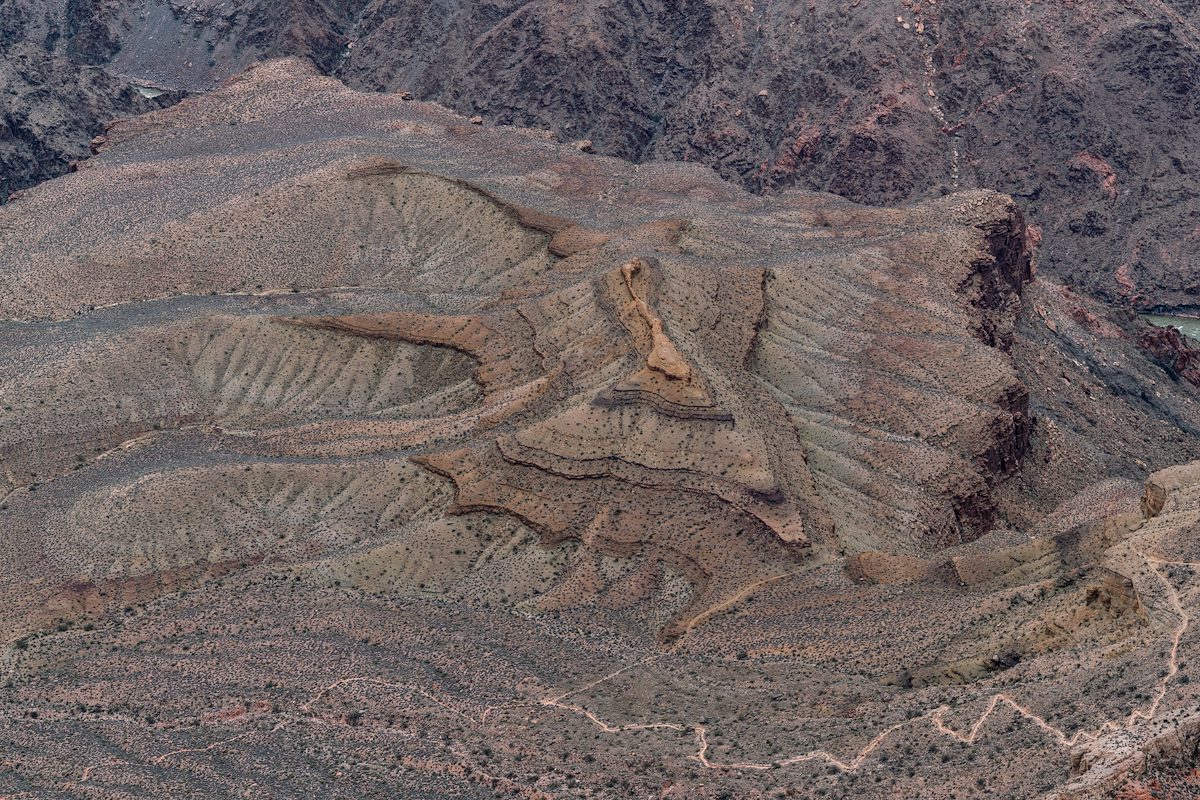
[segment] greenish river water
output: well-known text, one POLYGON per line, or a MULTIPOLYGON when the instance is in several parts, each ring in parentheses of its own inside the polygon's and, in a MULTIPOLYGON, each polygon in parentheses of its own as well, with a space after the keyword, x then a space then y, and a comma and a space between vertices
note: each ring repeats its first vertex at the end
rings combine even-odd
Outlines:
POLYGON ((164 94, 164 90, 155 87, 136 84, 131 84, 133 89, 145 98, 152 99, 164 94))
POLYGON ((1145 319, 1152 324, 1161 327, 1174 327, 1186 336, 1200 340, 1200 318, 1157 315, 1144 315, 1145 319))

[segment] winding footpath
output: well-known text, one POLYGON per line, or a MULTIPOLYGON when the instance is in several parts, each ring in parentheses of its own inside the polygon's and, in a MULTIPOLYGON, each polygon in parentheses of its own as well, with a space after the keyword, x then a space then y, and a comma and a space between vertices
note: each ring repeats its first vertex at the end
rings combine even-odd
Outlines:
MULTIPOLYGON (((813 761, 822 762, 845 773, 857 771, 882 744, 902 729, 925 721, 939 733, 968 745, 976 744, 994 713, 1006 708, 1038 727, 1063 748, 1070 748, 1082 742, 1096 743, 1107 733, 1134 728, 1156 716, 1173 679, 1179 672, 1179 649, 1190 624, 1190 616, 1169 578, 1161 571, 1164 566, 1200 570, 1200 562, 1172 562, 1142 556, 1165 590, 1170 609, 1178 620, 1172 632, 1167 669, 1158 682, 1149 705, 1132 710, 1123 720, 1107 720, 1093 731, 1080 731, 1071 736, 1005 692, 994 694, 988 700, 982 712, 968 728, 955 728, 945 720, 952 708, 943 705, 882 729, 853 756, 839 756, 825 749, 812 750, 769 762, 720 762, 709 757, 708 731, 705 725, 666 721, 622 724, 605 719, 568 699, 608 682, 624 674, 675 653, 695 627, 692 623, 671 649, 636 660, 582 686, 538 701, 519 701, 486 706, 477 717, 420 686, 386 681, 372 676, 343 677, 315 691, 308 700, 269 729, 251 729, 201 747, 176 749, 160 754, 144 764, 116 759, 86 766, 77 781, 63 785, 65 791, 91 780, 95 771, 110 767, 157 766, 190 754, 208 752, 259 734, 271 734, 297 722, 323 725, 346 724, 325 719, 312 710, 314 705, 343 686, 368 685, 418 695, 477 726, 483 726, 492 714, 504 710, 526 708, 550 708, 586 719, 603 733, 613 734, 643 730, 694 731, 697 750, 691 757, 707 769, 729 771, 765 771, 813 761)), ((758 581, 692 619, 705 621, 762 586, 788 576, 780 575, 758 581)), ((410 739, 415 734, 396 734, 410 739)), ((0 800, 15 800, 18 794, 0 800)))
POLYGON ((735 771, 763 771, 811 761, 821 761, 843 772, 855 772, 891 735, 912 724, 927 720, 937 732, 966 744, 975 745, 996 710, 1006 707, 1038 727, 1064 748, 1070 748, 1082 742, 1098 742, 1105 733, 1133 729, 1141 721, 1150 721, 1155 717, 1172 680, 1179 672, 1178 652, 1183 638, 1190 625, 1190 615, 1184 607, 1175 588, 1159 568, 1173 566, 1200 570, 1200 563, 1165 561, 1142 556, 1165 589, 1170 606, 1178 621, 1172 633, 1167 670, 1158 682, 1149 707, 1132 710, 1124 721, 1107 720, 1095 731, 1080 731, 1071 736, 1005 692, 993 695, 977 719, 965 732, 948 724, 944 717, 952 708, 944 705, 884 728, 851 758, 844 758, 822 749, 809 751, 767 763, 753 762, 717 762, 708 757, 709 745, 706 726, 666 722, 626 725, 613 724, 578 706, 562 703, 564 699, 592 688, 652 659, 645 659, 618 670, 574 691, 541 701, 541 705, 564 710, 584 717, 605 733, 650 729, 695 730, 698 751, 691 757, 708 769, 735 771))

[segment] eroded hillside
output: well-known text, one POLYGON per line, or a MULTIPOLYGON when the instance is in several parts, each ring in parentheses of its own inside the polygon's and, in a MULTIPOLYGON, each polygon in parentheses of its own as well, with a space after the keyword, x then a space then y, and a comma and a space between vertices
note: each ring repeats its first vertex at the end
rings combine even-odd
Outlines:
POLYGON ((28 191, 0 212, 0 476, 0 640, 4 641, 1 792, 85 796, 234 796, 252 783, 271 796, 569 797, 862 796, 1015 796, 1116 786, 1142 754, 1190 740, 1191 526, 1198 454, 1196 387, 1143 354, 1138 324, 1033 274, 1034 238, 1010 197, 976 190, 900 208, 873 208, 803 191, 758 198, 691 164, 634 164, 584 153, 525 130, 477 126, 437 106, 353 91, 293 60, 262 64, 220 90, 113 127, 100 154, 73 174, 28 191))

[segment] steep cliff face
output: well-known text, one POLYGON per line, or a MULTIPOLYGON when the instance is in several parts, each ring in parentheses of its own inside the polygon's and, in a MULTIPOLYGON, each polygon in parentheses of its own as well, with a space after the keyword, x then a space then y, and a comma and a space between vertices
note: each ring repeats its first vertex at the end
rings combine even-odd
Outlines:
MULTIPOLYGON (((590 140, 597 151, 638 161, 682 159, 706 164, 757 192, 796 186, 829 191, 862 203, 888 204, 975 186, 1014 195, 1042 234, 1041 267, 1047 274, 1113 301, 1141 306, 1187 304, 1200 290, 1188 265, 1197 259, 1195 176, 1200 169, 1200 114, 1192 87, 1200 80, 1196 9, 1178 2, 1152 4, 942 3, 878 0, 840 4, 811 0, 750 4, 725 0, 557 3, 543 0, 308 0, 286 4, 152 1, 136 8, 110 1, 71 2, 63 12, 54 0, 20 0, 29 17, 62 19, 48 36, 29 25, 12 29, 34 59, 70 59, 177 89, 205 91, 261 57, 299 55, 356 88, 409 93, 488 120, 550 129, 564 140, 590 140)), ((34 134, 52 152, 80 152, 85 139, 34 134)), ((137 108, 83 105, 93 134, 105 115, 137 108)), ((70 104, 70 91, 50 83, 48 102, 70 104)), ((9 167, 12 185, 32 178, 9 167)))
POLYGON ((1139 343, 1144 350, 1172 376, 1183 379, 1196 386, 1200 386, 1200 348, 1192 347, 1191 340, 1183 336, 1176 328, 1147 326, 1140 332, 1139 343))

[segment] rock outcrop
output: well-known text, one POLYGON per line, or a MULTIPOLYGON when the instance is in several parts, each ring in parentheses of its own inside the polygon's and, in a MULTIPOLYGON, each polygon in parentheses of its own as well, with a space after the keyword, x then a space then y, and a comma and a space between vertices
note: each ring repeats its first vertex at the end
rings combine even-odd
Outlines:
POLYGON ((1170 374, 1187 381, 1195 386, 1200 386, 1200 348, 1192 346, 1191 341, 1174 328, 1166 327, 1147 326, 1141 333, 1139 340, 1141 347, 1170 374))
MULTIPOLYGON (((642 175, 631 184, 624 166, 554 149, 555 191, 481 169, 464 154, 502 141, 515 165, 547 159, 546 145, 514 134, 468 133, 454 118, 399 99, 386 106, 284 63, 258 69, 217 97, 189 101, 187 113, 204 124, 257 137, 269 110, 272 137, 289 124, 283 102, 299 81, 314 100, 358 106, 360 131, 379 132, 361 155, 345 149, 293 163, 286 175, 228 194, 215 187, 169 195, 199 173, 170 174, 151 166, 124 167, 164 192, 163 214, 130 223, 144 232, 128 237, 99 236, 87 248, 37 232, 72 211, 46 212, 36 194, 8 208, 11 290, 1 300, 5 317, 53 318, 86 308, 176 294, 368 286, 430 298, 428 310, 321 316, 282 316, 274 323, 362 338, 455 349, 474 360, 481 406, 450 405, 450 417, 303 423, 305 436, 258 435, 278 451, 314 456, 321 445, 364 454, 400 446, 483 437, 460 457, 421 456, 460 483, 460 493, 509 469, 536 495, 559 483, 571 494, 587 479, 637 492, 686 491, 730 510, 730 533, 759 529, 768 541, 835 551, 875 543, 923 552, 980 535, 996 517, 990 492, 1012 472, 1028 442, 1026 397, 1005 352, 1030 268, 1020 215, 1008 198, 980 191, 905 210, 874 210, 819 196, 794 194, 764 205, 692 170, 680 172, 686 219, 654 212, 665 196, 642 175), (422 149, 439 140, 452 140, 464 155, 436 161, 443 174, 433 174, 422 149), (582 199, 624 192, 636 204, 609 209, 582 199), (90 266, 55 282, 65 263, 90 266), (313 237, 335 218, 338 235, 313 237), (230 112, 244 121, 229 130, 230 112)), ((177 127, 170 116, 117 127, 112 151, 184 147, 156 134, 158 126, 177 127)), ((592 523, 561 511, 554 500, 537 520, 526 508, 520 515, 539 530, 582 532, 592 523)), ((111 192, 112 180, 91 168, 73 178, 82 213, 94 184, 111 192)), ((228 369, 269 367, 279 355, 249 355, 236 336, 228 369)), ((728 547, 678 546, 683 558, 723 558, 728 547)), ((291 409, 267 387, 256 387, 254 401, 291 409)), ((233 406, 220 405, 214 423, 229 426, 233 406)), ((261 342, 284 342, 268 327, 261 342)), ((184 363, 199 358, 187 344, 184 363)))

